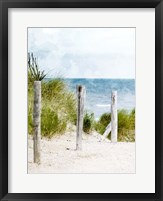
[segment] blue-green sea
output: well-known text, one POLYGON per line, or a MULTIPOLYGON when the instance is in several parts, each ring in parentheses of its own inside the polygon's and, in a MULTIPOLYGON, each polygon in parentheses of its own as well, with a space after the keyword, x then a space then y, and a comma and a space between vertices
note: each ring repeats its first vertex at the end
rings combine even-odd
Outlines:
POLYGON ((106 112, 110 112, 111 96, 111 92, 112 90, 116 90, 118 95, 117 101, 118 109, 122 109, 131 110, 136 107, 135 106, 135 79, 74 79, 68 78, 70 79, 65 79, 66 82, 68 87, 72 92, 76 92, 76 85, 83 84, 86 88, 86 100, 85 109, 90 112, 94 112, 95 118, 99 118, 102 114, 106 112))

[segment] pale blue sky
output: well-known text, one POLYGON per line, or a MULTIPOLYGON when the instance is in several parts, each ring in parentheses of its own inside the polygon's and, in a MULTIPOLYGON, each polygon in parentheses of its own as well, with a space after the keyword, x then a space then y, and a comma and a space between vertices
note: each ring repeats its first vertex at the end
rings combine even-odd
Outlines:
POLYGON ((28 52, 33 52, 38 59, 39 67, 49 73, 47 77, 53 77, 57 75, 61 75, 67 78, 135 78, 135 28, 28 28, 28 52))

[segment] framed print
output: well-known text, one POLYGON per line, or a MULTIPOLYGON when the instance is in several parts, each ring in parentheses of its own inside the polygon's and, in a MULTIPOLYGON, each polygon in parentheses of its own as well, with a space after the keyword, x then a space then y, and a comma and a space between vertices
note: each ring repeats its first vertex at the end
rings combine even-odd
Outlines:
POLYGON ((1 109, 0 134, 1 138, 0 172, 1 200, 55 200, 59 199, 90 200, 99 200, 103 199, 112 200, 163 200, 161 191, 162 187, 162 123, 162 51, 162 27, 163 19, 162 14, 163 4, 161 0, 125 1, 68 1, 20 0, 5 1, 1 0, 1 69, 1 109))

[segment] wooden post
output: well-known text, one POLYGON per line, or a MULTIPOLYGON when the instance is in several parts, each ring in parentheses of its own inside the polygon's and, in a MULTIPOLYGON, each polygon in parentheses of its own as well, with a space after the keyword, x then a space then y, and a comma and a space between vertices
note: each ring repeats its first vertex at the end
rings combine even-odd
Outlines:
POLYGON ((84 109, 84 105, 85 91, 85 87, 81 85, 78 85, 77 88, 77 103, 78 101, 77 105, 78 103, 77 110, 77 130, 76 145, 76 150, 81 150, 82 148, 82 139, 83 123, 84 109))
POLYGON ((117 91, 112 91, 111 98, 111 141, 113 142, 117 142, 117 129, 118 125, 117 120, 118 122, 117 117, 117 91))
POLYGON ((34 134, 33 141, 34 145, 33 143, 34 147, 33 145, 34 151, 34 163, 38 163, 39 165, 40 161, 40 148, 41 132, 41 124, 40 120, 41 114, 41 81, 34 81, 34 101, 33 114, 33 118, 34 134))

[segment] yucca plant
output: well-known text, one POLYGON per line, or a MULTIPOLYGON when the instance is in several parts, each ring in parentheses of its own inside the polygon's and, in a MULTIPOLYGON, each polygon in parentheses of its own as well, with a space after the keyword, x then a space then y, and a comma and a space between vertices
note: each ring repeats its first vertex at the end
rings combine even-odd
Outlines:
POLYGON ((47 75, 44 70, 40 71, 42 70, 39 70, 37 58, 36 60, 36 57, 34 57, 33 53, 28 53, 28 77, 30 82, 36 81, 40 81, 44 79, 46 76, 47 75))

